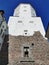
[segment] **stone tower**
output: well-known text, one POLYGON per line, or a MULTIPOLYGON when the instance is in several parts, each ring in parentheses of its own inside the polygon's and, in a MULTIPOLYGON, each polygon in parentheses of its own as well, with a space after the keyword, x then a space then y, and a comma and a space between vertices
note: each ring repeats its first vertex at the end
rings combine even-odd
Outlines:
POLYGON ((26 64, 31 65, 49 65, 49 44, 46 38, 45 37, 45 32, 42 22, 41 18, 36 16, 36 14, 34 8, 31 8, 33 7, 29 4, 20 4, 14 11, 13 17, 12 15, 9 19, 8 25, 9 29, 9 64, 7 65, 28 65, 26 64))

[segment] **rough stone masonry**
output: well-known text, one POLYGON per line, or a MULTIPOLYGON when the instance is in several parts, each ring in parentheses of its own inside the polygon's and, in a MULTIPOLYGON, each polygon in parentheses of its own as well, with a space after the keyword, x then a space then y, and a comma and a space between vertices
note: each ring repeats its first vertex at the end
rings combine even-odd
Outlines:
POLYGON ((8 65, 27 65, 28 64, 28 65, 49 65, 49 42, 44 38, 43 37, 40 32, 35 32, 33 36, 11 36, 11 35, 9 35, 9 64, 8 65), (27 51, 26 50, 27 49, 27 51), (28 52, 27 52, 28 51, 28 52))

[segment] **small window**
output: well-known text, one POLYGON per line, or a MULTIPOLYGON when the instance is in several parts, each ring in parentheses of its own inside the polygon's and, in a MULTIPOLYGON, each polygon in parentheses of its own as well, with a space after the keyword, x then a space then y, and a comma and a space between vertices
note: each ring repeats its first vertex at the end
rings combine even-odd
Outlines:
POLYGON ((34 46, 34 43, 32 43, 32 46, 34 46))
POLYGON ((22 23, 22 21, 18 21, 18 23, 22 23))
POLYGON ((33 21, 28 22, 31 23, 33 23, 33 21))
POLYGON ((24 30, 25 34, 26 35, 28 31, 29 30, 24 30))
POLYGON ((2 27, 4 28, 4 24, 2 27))
POLYGON ((29 57, 29 47, 24 47, 24 57, 29 57))
POLYGON ((24 34, 27 35, 27 33, 24 34))
POLYGON ((28 32, 28 30, 24 30, 24 32, 28 32))

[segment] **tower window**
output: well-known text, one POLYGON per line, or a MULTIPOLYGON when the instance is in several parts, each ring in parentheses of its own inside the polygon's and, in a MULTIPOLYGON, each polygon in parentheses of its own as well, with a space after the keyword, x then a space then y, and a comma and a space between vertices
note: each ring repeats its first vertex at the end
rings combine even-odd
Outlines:
POLYGON ((32 43, 32 46, 34 46, 34 43, 32 43))
POLYGON ((18 21, 18 23, 22 23, 22 21, 18 21))
POLYGON ((24 30, 24 32, 28 32, 28 30, 24 30))
POLYGON ((27 35, 27 33, 24 34, 27 35))
POLYGON ((24 30, 25 34, 26 36, 28 31, 28 30, 24 30))
POLYGON ((33 21, 30 21, 30 23, 33 23, 33 21))
POLYGON ((4 28, 4 24, 2 27, 4 28))
POLYGON ((29 57, 29 47, 24 47, 24 57, 29 57))

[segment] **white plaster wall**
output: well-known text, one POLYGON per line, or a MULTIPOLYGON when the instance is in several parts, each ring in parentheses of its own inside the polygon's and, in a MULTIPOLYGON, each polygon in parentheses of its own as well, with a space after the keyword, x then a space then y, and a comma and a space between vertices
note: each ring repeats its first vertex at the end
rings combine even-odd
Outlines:
POLYGON ((14 15, 12 16, 10 16, 8 23, 9 30, 9 34, 15 36, 21 35, 26 36, 32 36, 33 35, 35 31, 40 31, 40 32, 44 37, 45 35, 45 31, 43 26, 42 21, 40 17, 36 17, 36 14, 34 8, 29 4, 20 4, 14 11, 14 15), (29 30, 26 32, 24 32, 24 30, 29 30), (28 34, 25 34, 26 33, 28 34))
POLYGON ((40 31, 43 36, 45 36, 45 31, 43 26, 42 21, 40 17, 12 17, 12 15, 9 19, 8 28, 9 26, 9 34, 12 35, 16 36, 20 35, 28 36, 33 35, 35 31, 40 31), (25 34, 24 30, 28 30, 27 34, 25 35, 25 34), (18 21, 23 21, 19 23, 18 22, 18 21), (32 22, 29 21, 34 21, 32 22))
POLYGON ((26 17, 36 16, 36 14, 34 8, 30 6, 32 5, 28 4, 22 4, 24 3, 21 4, 15 8, 13 16, 17 16, 21 17, 28 16, 26 17))

